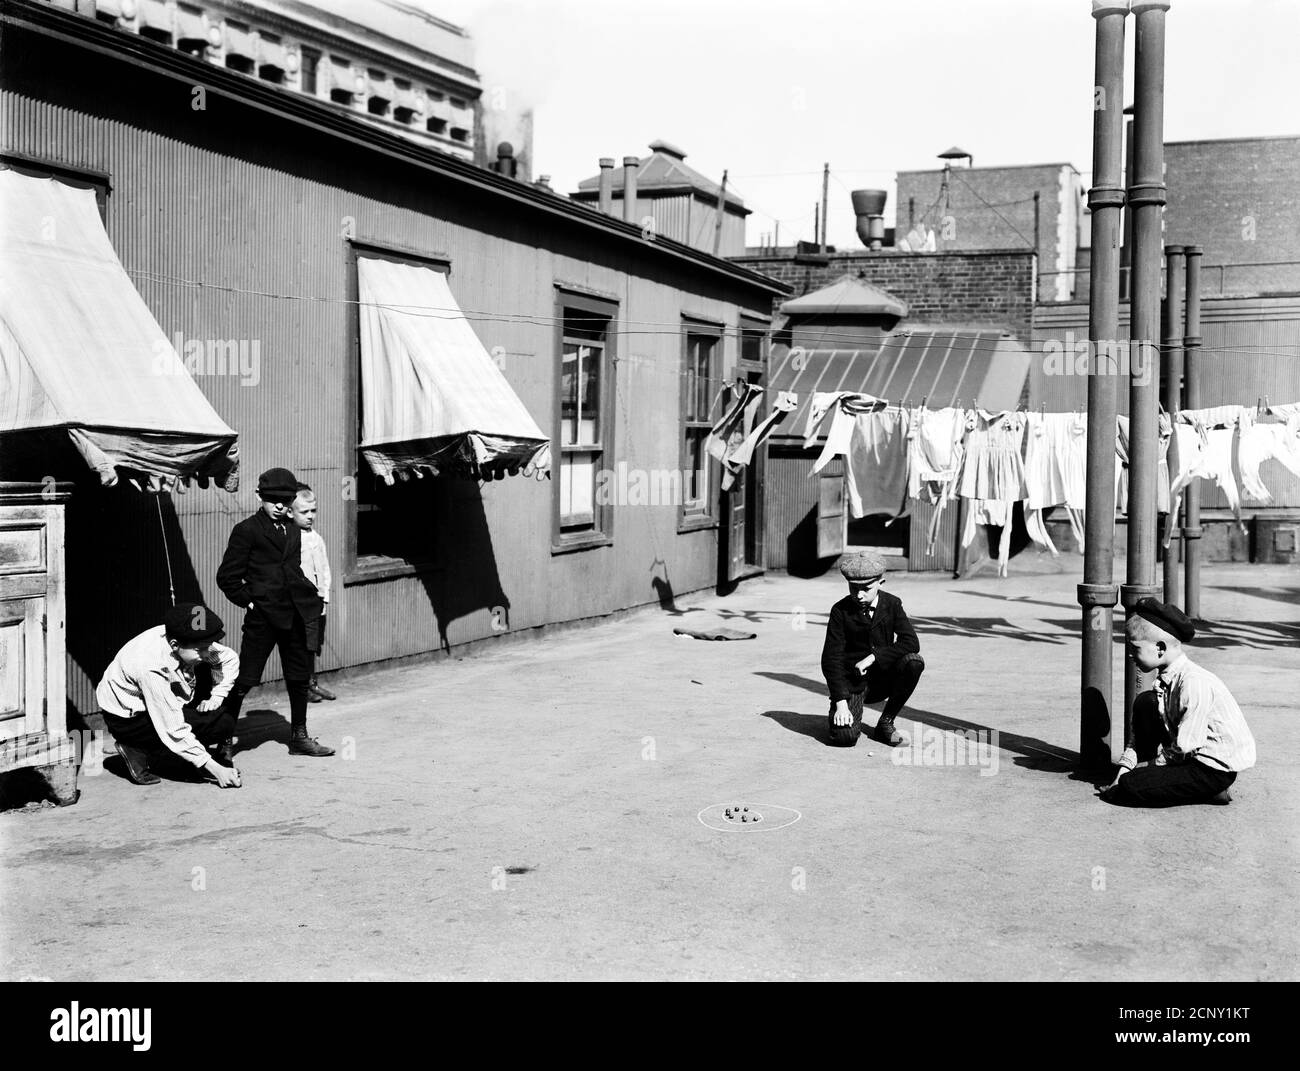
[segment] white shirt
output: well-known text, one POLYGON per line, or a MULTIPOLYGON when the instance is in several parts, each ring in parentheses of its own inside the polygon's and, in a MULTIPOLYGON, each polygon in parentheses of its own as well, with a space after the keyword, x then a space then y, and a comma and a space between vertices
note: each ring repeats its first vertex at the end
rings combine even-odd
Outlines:
POLYGON ((323 537, 313 529, 301 531, 301 567, 305 577, 316 586, 319 596, 328 605, 332 578, 323 537))
MULTIPOLYGON (((101 711, 126 718, 147 714, 164 745, 175 754, 198 767, 205 765, 209 756, 184 717, 183 707, 193 699, 195 682, 193 673, 185 669, 170 646, 162 625, 141 633, 121 648, 98 685, 96 695, 101 711)), ((233 650, 219 643, 213 643, 205 660, 212 668, 214 684, 212 698, 222 700, 229 694, 238 673, 238 657, 233 650)))
POLYGON ((1162 749, 1162 759, 1169 763, 1180 763, 1195 759, 1215 768, 1236 772, 1251 768, 1256 763, 1256 745, 1239 706, 1225 685, 1216 675, 1192 662, 1184 653, 1157 673, 1156 690, 1158 705, 1173 744, 1162 749))

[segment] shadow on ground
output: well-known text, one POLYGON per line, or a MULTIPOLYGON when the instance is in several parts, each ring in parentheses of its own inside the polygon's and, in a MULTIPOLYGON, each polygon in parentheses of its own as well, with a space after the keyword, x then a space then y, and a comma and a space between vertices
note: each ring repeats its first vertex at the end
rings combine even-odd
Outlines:
MULTIPOLYGON (((908 705, 900 716, 899 729, 905 728, 908 719, 941 730, 997 734, 997 747, 1016 754, 1013 763, 1030 770, 1054 773, 1072 773, 1078 770, 1078 757, 1076 753, 1037 739, 908 705)), ((827 738, 825 715, 796 714, 788 711, 767 711, 762 714, 793 732, 823 739, 827 738)), ((824 698, 827 690, 822 682, 794 674, 758 670, 756 675, 808 691, 824 698)), ((1095 775, 1081 773, 1073 779, 1092 781, 1095 775)))

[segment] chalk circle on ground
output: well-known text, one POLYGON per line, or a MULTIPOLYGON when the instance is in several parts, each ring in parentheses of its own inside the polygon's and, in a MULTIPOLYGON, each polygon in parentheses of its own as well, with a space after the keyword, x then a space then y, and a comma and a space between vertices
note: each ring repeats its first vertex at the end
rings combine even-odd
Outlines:
POLYGON ((802 816, 798 810, 778 805, 743 802, 716 804, 705 807, 697 815, 698 820, 709 828, 724 832, 756 832, 784 828, 798 821, 802 816))

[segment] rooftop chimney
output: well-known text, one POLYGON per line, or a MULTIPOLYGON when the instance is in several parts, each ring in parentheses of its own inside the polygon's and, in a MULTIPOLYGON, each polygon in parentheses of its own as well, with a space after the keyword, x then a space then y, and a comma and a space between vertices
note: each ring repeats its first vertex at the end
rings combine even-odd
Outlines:
POLYGON ((882 248, 884 234, 883 213, 887 197, 887 191, 879 190, 863 189, 851 191, 852 204, 857 220, 856 230, 859 237, 870 250, 878 250, 882 248))
POLYGON ((599 162, 600 169, 599 182, 599 198, 598 205, 600 213, 608 215, 612 214, 612 173, 615 163, 614 158, 601 158, 599 162))
POLYGON ((637 171, 639 164, 639 158, 635 156, 625 156, 623 160, 624 174, 623 199, 623 219, 628 222, 636 223, 637 197, 637 171))

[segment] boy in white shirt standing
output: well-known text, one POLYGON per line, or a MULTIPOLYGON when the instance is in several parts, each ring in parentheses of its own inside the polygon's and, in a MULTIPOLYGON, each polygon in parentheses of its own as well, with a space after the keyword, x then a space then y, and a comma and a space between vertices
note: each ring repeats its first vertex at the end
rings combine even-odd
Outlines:
POLYGON ((324 605, 314 634, 308 629, 308 648, 313 657, 313 667, 308 686, 308 700, 313 703, 337 698, 335 694, 318 684, 315 673, 314 660, 322 652, 332 578, 323 537, 314 528, 317 505, 316 496, 308 484, 299 483, 297 495, 292 505, 293 521, 301 531, 301 566, 303 574, 315 585, 324 605))

